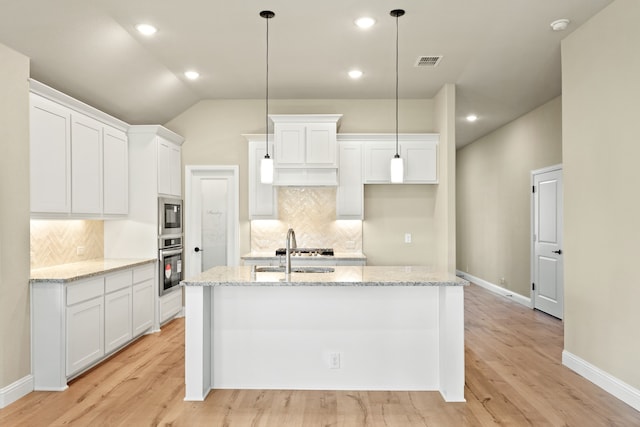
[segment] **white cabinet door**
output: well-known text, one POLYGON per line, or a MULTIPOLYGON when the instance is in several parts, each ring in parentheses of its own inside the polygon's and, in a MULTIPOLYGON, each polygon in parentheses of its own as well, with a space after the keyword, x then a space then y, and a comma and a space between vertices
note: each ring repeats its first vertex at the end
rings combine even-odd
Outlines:
POLYGON ((71 125, 71 115, 68 109, 38 95, 30 93, 30 190, 31 212, 54 213, 68 213, 71 209, 71 125))
POLYGON ((364 184, 381 183, 390 183, 390 163, 395 154, 395 142, 387 141, 364 143, 364 184))
POLYGON ((182 305, 183 295, 182 288, 168 293, 160 297, 159 302, 159 307, 160 315, 159 313, 160 323, 163 323, 169 320, 178 314, 182 309, 182 305))
MULTIPOLYGON (((275 187, 271 184, 263 184, 260 180, 260 175, 261 159, 266 155, 266 149, 264 141, 253 140, 249 142, 249 219, 277 219, 278 215, 277 206, 277 192, 275 187)), ((273 152, 273 144, 269 141, 270 152, 273 152)))
POLYGON ((153 277, 133 286, 133 310, 132 314, 133 328, 133 337, 137 337, 152 327, 154 319, 154 296, 155 282, 153 277))
POLYGON ((104 174, 103 178, 104 186, 104 205, 103 210, 104 214, 118 214, 123 215, 128 213, 128 142, 126 133, 117 129, 111 127, 105 126, 104 130, 103 149, 103 160, 104 174))
POLYGON ((89 366, 100 359, 105 354, 104 347, 104 298, 102 296, 68 307, 67 306, 66 327, 67 328, 66 335, 67 354, 66 363, 66 375, 70 376, 89 366))
POLYGON ((316 167, 328 167, 333 168, 337 167, 337 154, 336 131, 336 123, 313 123, 306 126, 306 162, 307 166, 316 167))
POLYGON ((274 127, 274 137, 275 141, 274 156, 274 167, 302 167, 305 165, 306 151, 306 126, 303 124, 288 124, 276 124, 274 127))
POLYGON ((169 173, 170 157, 170 143, 162 138, 158 136, 157 159, 157 167, 158 193, 165 194, 171 194, 171 178, 169 173))
POLYGON ((158 193, 180 197, 181 195, 181 148, 161 137, 158 137, 158 153, 157 162, 158 184, 158 193))
POLYGON ((337 219, 363 219, 363 202, 364 190, 362 172, 362 144, 358 142, 341 142, 339 145, 339 184, 337 189, 336 202, 336 215, 337 219))
POLYGON ((274 128, 275 136, 275 156, 274 161, 275 167, 314 168, 333 168, 337 167, 336 142, 336 123, 311 123, 307 124, 295 123, 276 123, 274 128))
POLYGON ((109 353, 118 348, 132 339, 132 288, 128 287, 118 291, 105 295, 105 352, 109 353))
POLYGON ((430 141, 426 142, 420 141, 406 141, 400 143, 401 156, 404 162, 404 183, 438 183, 437 166, 437 143, 430 141))
POLYGON ((170 148, 169 159, 170 190, 172 195, 179 197, 181 197, 182 192, 181 183, 181 147, 172 144, 170 148))
POLYGON ((71 165, 72 213, 89 214, 102 214, 102 123, 83 115, 73 113, 71 127, 71 152, 72 156, 71 165))

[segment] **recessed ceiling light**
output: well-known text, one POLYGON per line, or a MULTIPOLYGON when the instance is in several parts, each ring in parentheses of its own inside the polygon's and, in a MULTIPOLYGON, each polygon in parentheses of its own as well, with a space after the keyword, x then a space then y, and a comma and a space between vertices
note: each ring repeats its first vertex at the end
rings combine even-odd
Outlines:
POLYGON ((477 115, 473 114, 471 114, 466 117, 466 120, 470 122, 474 122, 478 119, 477 115))
POLYGON ((364 29, 369 28, 375 24, 375 19, 368 17, 360 17, 362 18, 358 18, 355 22, 357 26, 364 29))
POLYGON ((137 31, 144 35, 149 36, 155 34, 157 31, 156 27, 153 26, 148 24, 139 24, 134 27, 138 30, 137 31))
POLYGON ((190 71, 186 71, 184 74, 188 79, 193 80, 197 79, 200 75, 197 71, 189 70, 190 71))
POLYGON ((571 20, 567 19, 558 19, 560 20, 553 21, 550 25, 554 32, 555 31, 564 31, 567 27, 571 20))
POLYGON ((363 76, 363 72, 359 70, 352 70, 348 72, 349 77, 350 77, 353 79, 358 79, 363 76))

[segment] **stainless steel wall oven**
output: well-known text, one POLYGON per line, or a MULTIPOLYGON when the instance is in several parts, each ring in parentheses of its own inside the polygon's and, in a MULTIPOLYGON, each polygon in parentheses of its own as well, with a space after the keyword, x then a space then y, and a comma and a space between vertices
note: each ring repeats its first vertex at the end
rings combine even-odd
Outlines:
POLYGON ((179 284, 183 277, 183 268, 182 270, 183 254, 182 237, 165 237, 161 236, 159 239, 159 264, 160 268, 159 275, 159 295, 161 296, 173 290, 179 289, 179 284))

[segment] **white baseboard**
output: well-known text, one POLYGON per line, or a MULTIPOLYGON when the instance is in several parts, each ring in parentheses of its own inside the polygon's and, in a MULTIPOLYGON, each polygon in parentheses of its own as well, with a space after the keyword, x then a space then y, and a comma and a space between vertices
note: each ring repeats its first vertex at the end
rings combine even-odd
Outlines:
POLYGON ((34 380, 32 375, 28 375, 1 389, 0 390, 0 409, 5 407, 16 401, 30 393, 34 390, 34 380))
POLYGON ((514 292, 479 278, 462 271, 456 269, 456 275, 476 284, 492 292, 502 296, 510 298, 519 303, 529 308, 532 308, 531 298, 523 296, 514 292))
POLYGON ((562 358, 562 364, 590 381, 612 395, 639 411, 640 411, 640 390, 636 389, 604 371, 567 351, 563 349, 562 358))

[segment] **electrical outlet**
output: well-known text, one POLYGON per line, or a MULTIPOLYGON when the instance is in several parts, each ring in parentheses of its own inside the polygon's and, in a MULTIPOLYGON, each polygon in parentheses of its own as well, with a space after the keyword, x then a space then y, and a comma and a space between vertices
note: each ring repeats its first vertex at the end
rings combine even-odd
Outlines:
POLYGON ((405 233, 404 240, 405 243, 411 243, 412 239, 412 237, 411 233, 405 233))
POLYGON ((340 367, 340 353, 336 352, 332 353, 330 353, 329 358, 329 368, 332 369, 339 369, 340 367))
POLYGON ((85 247, 83 246, 78 246, 76 252, 78 256, 81 256, 85 254, 85 247))
POLYGON ((504 277, 500 279, 500 283, 501 285, 505 285, 506 284, 506 280, 504 277))

